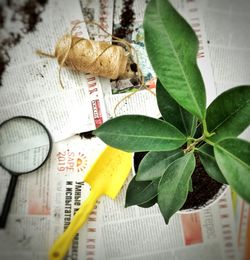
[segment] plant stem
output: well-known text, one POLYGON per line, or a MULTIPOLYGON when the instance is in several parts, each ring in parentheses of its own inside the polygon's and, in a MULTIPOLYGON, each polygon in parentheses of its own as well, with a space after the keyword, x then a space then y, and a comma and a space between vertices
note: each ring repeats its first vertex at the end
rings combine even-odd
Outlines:
POLYGON ((205 118, 202 122, 203 127, 203 131, 205 138, 208 138, 215 134, 213 131, 213 133, 209 133, 207 128, 207 124, 205 118))
POLYGON ((213 146, 217 145, 215 143, 205 138, 205 140, 204 141, 210 145, 213 146))
POLYGON ((187 147, 184 151, 184 153, 190 152, 190 151, 194 150, 196 145, 205 139, 205 137, 203 134, 202 136, 196 139, 194 138, 190 138, 189 140, 194 142, 188 143, 188 145, 187 147))
POLYGON ((203 128, 203 130, 205 137, 209 137, 210 135, 207 129, 207 124, 205 118, 202 122, 203 128))

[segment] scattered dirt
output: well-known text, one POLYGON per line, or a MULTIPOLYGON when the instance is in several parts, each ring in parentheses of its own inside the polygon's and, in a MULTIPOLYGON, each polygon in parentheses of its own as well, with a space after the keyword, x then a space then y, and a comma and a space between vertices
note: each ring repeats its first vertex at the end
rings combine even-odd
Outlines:
POLYGON ((31 32, 35 31, 37 23, 41 22, 42 20, 40 16, 44 10, 47 0, 34 0, 18 1, 10 0, 5 3, 0 3, 0 47, 1 45, 0 52, 0 86, 2 86, 2 76, 6 68, 10 61, 9 50, 18 44, 21 40, 24 35, 31 32), (16 28, 19 28, 14 32, 9 30, 5 26, 5 21, 9 18, 12 25, 16 28), (12 17, 6 17, 6 12, 12 17), (21 22, 21 27, 19 26, 21 22))
POLYGON ((37 23, 42 21, 41 17, 40 16, 44 9, 44 7, 47 2, 47 0, 28 0, 24 5, 20 7, 19 12, 22 16, 22 21, 25 26, 24 25, 24 30, 26 33, 34 31, 37 23))
POLYGON ((0 28, 3 28, 4 22, 4 15, 3 8, 0 4, 0 28))
POLYGON ((122 12, 120 18, 120 25, 118 28, 114 29, 113 34, 115 36, 123 39, 127 39, 132 32, 133 30, 133 25, 135 18, 135 14, 133 10, 133 6, 134 0, 123 0, 123 5, 122 12))
POLYGON ((94 133, 91 131, 87 131, 89 132, 83 132, 79 134, 81 138, 90 139, 96 136, 92 134, 94 133))
MULTIPOLYGON (((198 156, 196 156, 196 167, 194 172, 192 175, 193 192, 189 192, 188 195, 187 199, 185 203, 181 209, 196 209, 206 204, 206 202, 212 199, 217 193, 223 184, 219 183, 210 177, 205 171, 200 161, 198 156)), ((139 153, 135 153, 134 160, 134 166, 136 173, 140 162, 146 154, 145 152, 137 152, 139 153)))

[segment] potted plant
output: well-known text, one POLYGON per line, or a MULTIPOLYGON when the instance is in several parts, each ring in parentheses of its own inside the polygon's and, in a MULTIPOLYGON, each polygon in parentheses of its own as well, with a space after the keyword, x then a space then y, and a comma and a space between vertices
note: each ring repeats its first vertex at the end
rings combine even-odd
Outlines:
MULTIPOLYGON (((126 205, 152 206, 156 201, 167 224, 171 216, 183 207, 188 196, 192 191, 192 177, 197 174, 197 166, 201 163, 209 177, 221 183, 227 183, 244 199, 250 203, 250 143, 237 137, 250 125, 250 86, 235 87, 221 94, 207 107, 204 83, 196 62, 198 47, 198 39, 189 24, 180 16, 167 0, 151 0, 148 5, 145 12, 144 21, 145 42, 147 53, 158 79, 156 91, 157 101, 162 118, 157 119, 139 115, 125 115, 108 120, 93 133, 109 145, 129 152, 148 152, 140 164, 137 173, 128 186, 126 200, 126 205)), ((207 184, 203 189, 210 190, 211 186, 207 184)))

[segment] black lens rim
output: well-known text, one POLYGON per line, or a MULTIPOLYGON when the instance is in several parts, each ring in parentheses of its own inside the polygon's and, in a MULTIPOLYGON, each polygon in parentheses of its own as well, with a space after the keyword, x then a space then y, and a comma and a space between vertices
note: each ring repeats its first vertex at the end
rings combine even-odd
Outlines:
POLYGON ((2 126, 12 120, 21 119, 26 119, 34 121, 40 125, 41 126, 42 126, 46 133, 47 133, 49 141, 49 149, 47 154, 45 158, 41 164, 40 164, 35 168, 31 170, 24 172, 16 172, 9 169, 2 164, 0 160, 0 166, 7 171, 12 175, 18 175, 30 173, 35 171, 44 165, 45 163, 48 159, 51 153, 52 149, 52 145, 53 141, 52 142, 52 137, 49 131, 45 125, 35 118, 28 116, 21 115, 19 116, 15 116, 8 119, 4 121, 0 124, 0 130, 2 126))

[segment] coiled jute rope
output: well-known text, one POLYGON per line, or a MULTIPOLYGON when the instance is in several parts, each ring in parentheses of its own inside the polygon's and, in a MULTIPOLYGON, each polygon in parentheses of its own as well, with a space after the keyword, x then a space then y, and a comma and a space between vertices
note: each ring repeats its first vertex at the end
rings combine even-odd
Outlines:
MULTIPOLYGON (((61 71, 64 66, 74 70, 92 74, 92 75, 99 76, 115 80, 115 79, 138 78, 141 87, 137 90, 147 89, 151 94, 155 95, 155 93, 146 86, 144 82, 144 78, 139 65, 137 53, 131 44, 127 41, 114 36, 109 33, 97 23, 93 21, 78 21, 72 28, 70 34, 65 35, 57 42, 54 54, 47 53, 40 50, 35 51, 38 55, 53 58, 57 58, 59 65, 59 81, 62 88, 64 87, 61 76, 61 71), (80 37, 74 35, 75 28, 82 23, 87 23, 96 25, 108 35, 106 36, 111 36, 113 44, 107 42, 90 40, 80 37), (135 64, 138 71, 133 71, 130 65, 135 64)), ((114 109, 114 115, 118 106, 125 100, 129 98, 137 92, 133 92, 121 99, 116 105, 114 109)))

